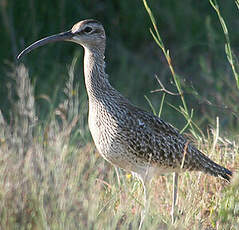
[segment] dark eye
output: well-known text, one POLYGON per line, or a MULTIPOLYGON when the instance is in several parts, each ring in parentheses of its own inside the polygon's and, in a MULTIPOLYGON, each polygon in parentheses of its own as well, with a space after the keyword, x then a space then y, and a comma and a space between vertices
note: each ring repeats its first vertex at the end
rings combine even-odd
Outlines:
POLYGON ((87 27, 84 28, 86 29, 82 30, 87 33, 91 32, 92 30, 92 28, 87 26, 87 27))

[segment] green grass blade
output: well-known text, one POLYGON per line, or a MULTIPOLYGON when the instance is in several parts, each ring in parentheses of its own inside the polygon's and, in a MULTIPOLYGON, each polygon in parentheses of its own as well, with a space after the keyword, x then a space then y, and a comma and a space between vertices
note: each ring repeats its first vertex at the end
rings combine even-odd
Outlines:
POLYGON ((148 97, 146 95, 144 96, 148 103, 154 115, 156 115, 157 114, 155 109, 148 97))
MULTIPOLYGON (((227 56, 228 61, 231 66, 233 73, 234 76, 236 81, 237 87, 239 90, 239 74, 237 71, 238 66, 239 68, 239 64, 236 58, 234 58, 233 52, 231 48, 230 40, 227 27, 225 22, 221 14, 219 6, 216 0, 209 0, 210 3, 213 8, 217 14, 218 17, 224 33, 226 42, 225 47, 225 52, 227 56)), ((236 0, 236 4, 238 8, 239 5, 238 0, 236 0)))
POLYGON ((158 117, 161 117, 163 106, 166 94, 167 93, 163 93, 162 98, 160 105, 159 114, 158 112, 158 117))

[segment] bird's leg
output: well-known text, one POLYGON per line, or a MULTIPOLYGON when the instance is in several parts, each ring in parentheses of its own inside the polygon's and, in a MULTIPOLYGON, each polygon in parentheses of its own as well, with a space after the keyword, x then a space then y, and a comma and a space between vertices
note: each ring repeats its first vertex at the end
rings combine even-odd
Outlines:
POLYGON ((117 180, 119 188, 120 188, 121 184, 120 180, 120 176, 118 167, 114 165, 115 173, 116 171, 117 180))
POLYGON ((144 206, 142 210, 141 211, 141 215, 140 224, 138 230, 141 230, 146 214, 148 211, 148 209, 150 205, 150 192, 151 178, 149 174, 148 169, 146 173, 144 176, 145 177, 140 177, 140 179, 142 183, 144 192, 143 197, 143 204, 144 206))
POLYGON ((171 213, 172 225, 175 221, 175 207, 177 202, 177 198, 178 182, 178 174, 176 171, 173 175, 173 200, 172 204, 171 213))
POLYGON ((144 219, 146 215, 147 210, 149 205, 148 206, 149 200, 149 198, 147 189, 144 181, 142 180, 141 180, 143 187, 144 192, 143 199, 143 204, 144 206, 141 211, 141 215, 140 224, 138 230, 141 230, 144 220, 144 219))

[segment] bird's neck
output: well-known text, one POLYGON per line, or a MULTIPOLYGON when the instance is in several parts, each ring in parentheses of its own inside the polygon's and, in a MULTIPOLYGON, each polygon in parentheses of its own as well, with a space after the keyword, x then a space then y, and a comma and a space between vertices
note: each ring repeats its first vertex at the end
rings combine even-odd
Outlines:
POLYGON ((106 92, 112 88, 108 80, 107 74, 105 72, 104 50, 105 49, 101 49, 95 48, 93 49, 85 48, 84 61, 84 68, 85 82, 87 91, 89 98, 89 100, 102 97, 105 93, 106 92))

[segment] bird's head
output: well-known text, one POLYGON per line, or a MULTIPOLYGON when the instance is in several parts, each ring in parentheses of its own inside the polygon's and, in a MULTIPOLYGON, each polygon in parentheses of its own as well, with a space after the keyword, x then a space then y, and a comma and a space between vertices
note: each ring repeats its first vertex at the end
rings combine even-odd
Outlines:
POLYGON ((92 19, 87 19, 89 20, 84 20, 77 23, 68 31, 64 32, 44 38, 35 42, 23 50, 17 57, 19 59, 23 56, 31 51, 36 48, 44 45, 50 43, 60 41, 68 41, 77 43, 83 46, 83 47, 91 49, 92 48, 103 48, 104 50, 105 44, 105 32, 103 27, 101 23, 97 21, 92 19))

